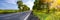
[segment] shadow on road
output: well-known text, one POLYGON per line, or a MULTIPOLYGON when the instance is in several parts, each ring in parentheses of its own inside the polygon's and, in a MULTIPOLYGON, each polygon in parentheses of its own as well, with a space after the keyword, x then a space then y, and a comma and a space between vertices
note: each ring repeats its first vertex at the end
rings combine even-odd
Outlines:
POLYGON ((39 20, 41 19, 37 19, 39 18, 33 15, 33 11, 32 11, 28 19, 26 20, 39 20))

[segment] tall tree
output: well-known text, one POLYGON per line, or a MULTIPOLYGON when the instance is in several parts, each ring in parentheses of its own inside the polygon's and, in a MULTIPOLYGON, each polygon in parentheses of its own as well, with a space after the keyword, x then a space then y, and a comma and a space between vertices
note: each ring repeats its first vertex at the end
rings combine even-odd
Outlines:
POLYGON ((23 2, 22 1, 18 1, 17 3, 18 5, 19 10, 21 6, 22 8, 23 2))
POLYGON ((26 11, 31 9, 26 5, 24 4, 23 3, 22 1, 18 1, 17 3, 18 5, 19 11, 26 11))
POLYGON ((20 0, 16 3, 18 4, 19 11, 22 11, 22 8, 21 7, 23 6, 23 2, 20 0))

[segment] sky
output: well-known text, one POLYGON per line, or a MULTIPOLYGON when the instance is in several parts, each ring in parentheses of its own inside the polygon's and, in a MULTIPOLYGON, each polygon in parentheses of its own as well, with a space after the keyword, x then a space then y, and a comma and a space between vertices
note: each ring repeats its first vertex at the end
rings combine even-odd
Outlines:
POLYGON ((34 4, 34 0, 22 0, 24 4, 26 4, 32 11, 32 8, 34 4))
POLYGON ((18 5, 16 4, 17 0, 0 0, 0 9, 15 9, 13 10, 17 9, 16 10, 18 9, 18 5))
MULTIPOLYGON (((18 5, 16 4, 17 0, 0 0, 0 9, 18 9, 18 5)), ((30 7, 31 10, 33 8, 31 7, 35 4, 34 3, 33 4, 34 0, 22 0, 24 4, 25 4, 29 7, 30 7)))

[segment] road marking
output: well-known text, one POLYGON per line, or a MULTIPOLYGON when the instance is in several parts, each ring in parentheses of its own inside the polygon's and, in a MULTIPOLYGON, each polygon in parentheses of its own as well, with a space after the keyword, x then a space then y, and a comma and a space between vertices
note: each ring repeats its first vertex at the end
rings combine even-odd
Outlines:
POLYGON ((30 12, 25 18, 24 20, 28 20, 26 19, 30 16, 30 12))

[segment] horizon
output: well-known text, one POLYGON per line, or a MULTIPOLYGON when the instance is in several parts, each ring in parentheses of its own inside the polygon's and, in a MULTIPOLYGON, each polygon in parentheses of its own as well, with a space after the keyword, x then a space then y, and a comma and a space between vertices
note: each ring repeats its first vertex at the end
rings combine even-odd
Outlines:
MULTIPOLYGON (((0 0, 0 9, 14 9, 18 10, 18 8, 17 3, 16 5, 17 0, 7 0, 9 1, 5 0, 0 0)), ((32 8, 34 4, 34 0, 22 0, 22 2, 26 5, 32 10, 32 8)))

